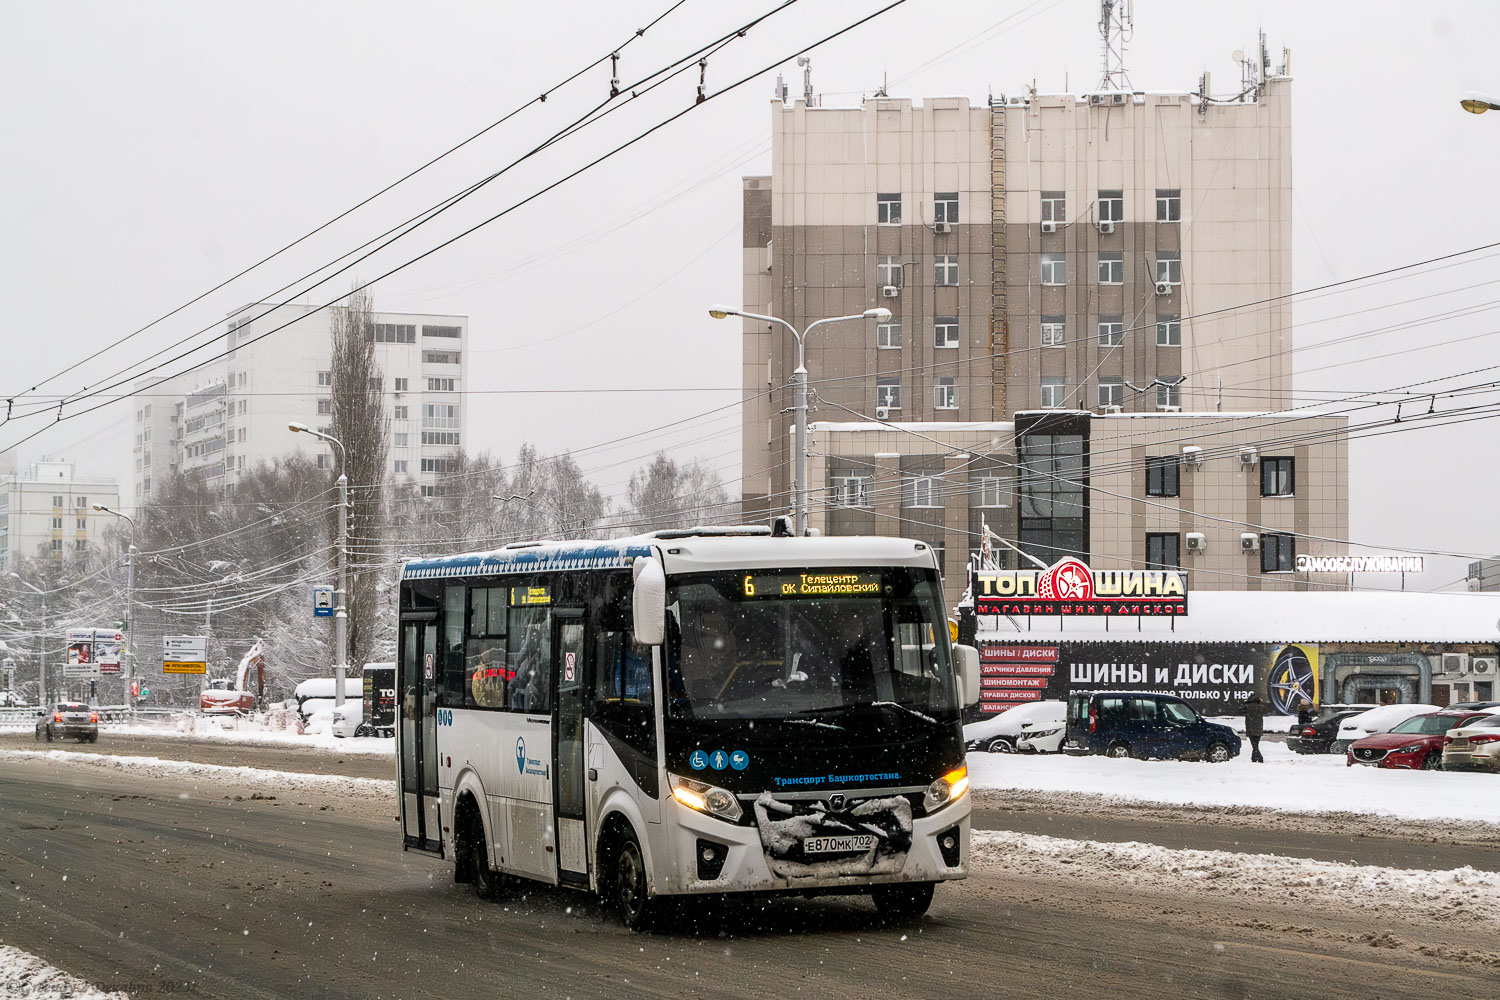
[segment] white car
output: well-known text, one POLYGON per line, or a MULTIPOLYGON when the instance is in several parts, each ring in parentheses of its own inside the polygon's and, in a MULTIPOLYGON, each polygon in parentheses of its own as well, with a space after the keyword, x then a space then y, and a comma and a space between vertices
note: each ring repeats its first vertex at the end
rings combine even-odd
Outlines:
POLYGON ((331 704, 312 713, 304 729, 307 734, 319 734, 326 732, 341 738, 354 736, 363 722, 363 706, 361 701, 347 698, 344 705, 337 707, 331 704))
POLYGON ((1370 735, 1389 732, 1410 718, 1439 711, 1438 706, 1427 704, 1395 704, 1382 706, 1344 719, 1340 725, 1331 748, 1333 754, 1344 754, 1353 742, 1370 735))
POLYGON ((966 725, 964 729, 966 748, 971 751, 981 750, 994 753, 1031 752, 1058 752, 1065 733, 1066 702, 1060 701, 1042 701, 1013 707, 994 717, 966 725))

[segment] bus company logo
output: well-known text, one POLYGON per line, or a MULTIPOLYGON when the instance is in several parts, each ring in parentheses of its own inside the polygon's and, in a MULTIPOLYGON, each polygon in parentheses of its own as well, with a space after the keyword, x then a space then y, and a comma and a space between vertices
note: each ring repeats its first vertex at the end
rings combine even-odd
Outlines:
POLYGON ((526 758, 525 743, 524 738, 518 738, 516 742, 516 761, 518 769, 518 773, 524 773, 526 758))
POLYGON ((533 775, 546 778, 551 774, 549 768, 538 759, 527 757, 524 737, 518 737, 516 744, 516 756, 518 773, 525 775, 533 775))

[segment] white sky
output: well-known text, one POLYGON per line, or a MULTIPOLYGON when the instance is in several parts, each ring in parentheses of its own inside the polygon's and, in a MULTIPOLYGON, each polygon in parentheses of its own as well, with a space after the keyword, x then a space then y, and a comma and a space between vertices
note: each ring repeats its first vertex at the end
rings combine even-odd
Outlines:
MULTIPOLYGON (((49 3, 2 0, 0 195, 0 299, 5 303, 3 395, 12 397, 191 298, 405 173, 615 46, 670 5, 670 0, 524 5, 524 21, 497 3, 49 3)), ((524 439, 550 451, 570 448, 608 491, 659 446, 713 463, 733 488, 738 474, 738 412, 733 408, 607 449, 589 447, 733 403, 738 398, 739 325, 708 320, 704 305, 740 297, 740 175, 767 172, 772 73, 693 112, 602 166, 374 287, 377 309, 464 313, 471 316, 469 448, 511 456, 524 439), (666 389, 670 392, 521 395, 501 391, 543 387, 666 389)), ((1302 289, 1500 240, 1500 200, 1491 195, 1500 142, 1500 114, 1469 116, 1456 103, 1465 89, 1500 90, 1500 5, 1478 2, 1326 4, 1142 0, 1126 63, 1137 89, 1190 90, 1207 67, 1220 94, 1238 89, 1232 49, 1250 50, 1262 25, 1277 64, 1282 45, 1294 50, 1295 288, 1302 289)), ((1034 79, 1042 92, 1089 90, 1098 76, 1097 6, 1089 0, 913 0, 813 54, 814 83, 829 105, 854 105, 888 73, 893 96, 1015 94, 1034 79)), ((1481 284, 1494 281, 1494 257, 1297 303, 1298 388, 1304 400, 1383 389, 1500 363, 1500 332, 1481 284), (1314 350, 1318 343, 1465 307, 1472 313, 1314 350)), ((1499 480, 1489 421, 1380 436, 1351 444, 1351 538, 1372 548, 1398 545, 1468 553, 1500 551, 1500 528, 1489 513, 1499 480)), ((607 65, 317 238, 28 398, 41 401, 83 387, 259 299, 501 165, 605 96, 607 65)), ((312 293, 321 302, 441 242, 693 101, 697 69, 509 174, 415 234, 312 293)), ((711 91, 882 5, 803 0, 709 61, 711 91)), ((82 472, 131 479, 127 405, 57 426, 20 447, 21 463, 47 455, 76 459, 82 472)), ((689 0, 622 56, 626 83, 772 6, 689 0)), ((1429 572, 1407 585, 1427 590, 1461 578, 1462 559, 1429 560, 1429 572)), ((0 427, 0 448, 43 425, 49 414, 0 427)), ((789 62, 783 69, 795 94, 801 77, 789 62)))

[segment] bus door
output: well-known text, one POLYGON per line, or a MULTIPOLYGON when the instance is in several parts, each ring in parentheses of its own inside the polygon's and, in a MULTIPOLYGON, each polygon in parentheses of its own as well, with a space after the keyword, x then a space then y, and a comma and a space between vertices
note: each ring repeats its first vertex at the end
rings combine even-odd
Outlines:
POLYGON ((406 617, 401 623, 398 688, 400 724, 399 729, 402 779, 401 812, 405 848, 441 854, 437 752, 435 739, 436 719, 436 691, 442 666, 438 659, 437 622, 433 616, 418 620, 406 617))
POLYGON ((585 771, 584 708, 588 689, 585 676, 586 649, 583 608, 554 608, 552 645, 554 660, 556 718, 554 724, 555 829, 557 833, 559 882, 588 886, 587 844, 585 798, 585 771))

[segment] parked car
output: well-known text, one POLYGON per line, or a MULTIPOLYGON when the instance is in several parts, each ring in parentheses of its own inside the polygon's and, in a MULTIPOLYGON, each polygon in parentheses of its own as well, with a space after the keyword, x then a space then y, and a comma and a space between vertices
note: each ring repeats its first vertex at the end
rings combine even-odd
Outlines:
POLYGON ((1443 711, 1466 710, 1478 710, 1494 708, 1500 708, 1500 701, 1475 701, 1450 704, 1445 707, 1443 711))
POLYGON ((1445 770, 1473 770, 1500 773, 1500 714, 1490 714, 1449 732, 1446 737, 1442 753, 1442 763, 1445 770))
POLYGON ((36 740, 41 740, 44 736, 47 742, 63 738, 75 738, 82 742, 98 742, 98 711, 83 702, 62 702, 54 705, 51 709, 40 712, 35 729, 36 740))
POLYGON ((1066 732, 1062 750, 1074 754, 1102 753, 1111 757, 1200 759, 1222 763, 1239 754, 1242 741, 1230 727, 1206 721, 1186 702, 1173 696, 1143 692, 1093 692, 1073 694, 1069 696, 1066 732))
POLYGON ((1442 766, 1442 753, 1446 734, 1453 729, 1459 728, 1490 716, 1490 712, 1444 711, 1415 716, 1395 726, 1391 731, 1363 737, 1352 744, 1346 753, 1346 766, 1361 764, 1386 768, 1437 770, 1442 766))
POLYGON ((1437 712, 1438 706, 1427 704, 1394 704, 1380 707, 1345 719, 1340 725, 1331 751, 1343 755, 1355 741, 1376 733, 1388 732, 1398 725, 1415 716, 1437 712))
POLYGON ((1015 706, 993 717, 963 726, 967 750, 997 753, 1010 753, 1019 751, 1056 752, 1062 740, 1067 706, 1065 702, 1059 700, 1037 702, 1015 706))
POLYGON ((1286 744, 1292 751, 1303 754, 1321 754, 1328 753, 1335 739, 1339 726, 1345 719, 1378 707, 1372 704, 1323 704, 1308 723, 1291 726, 1286 744))

